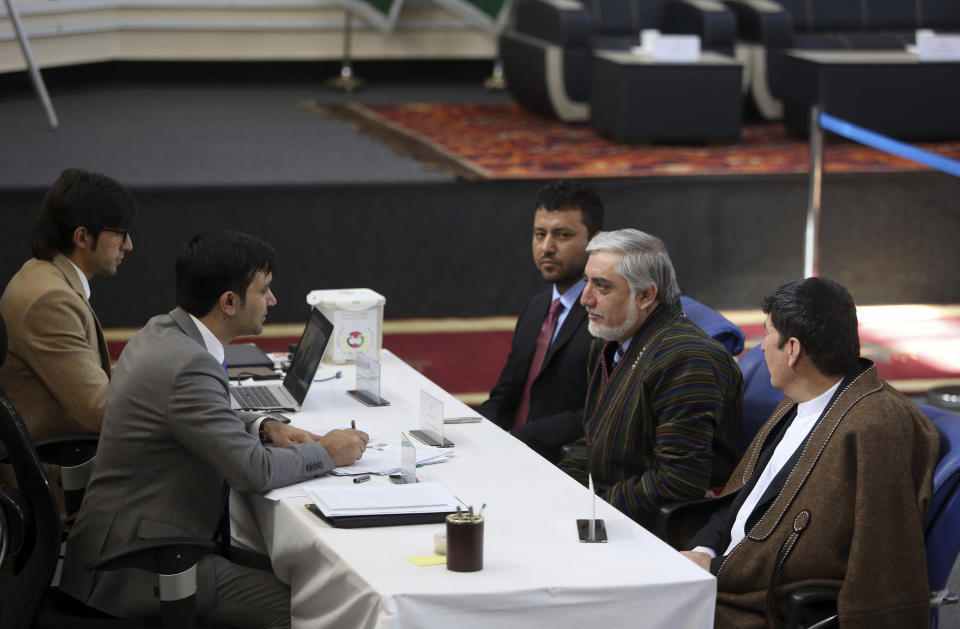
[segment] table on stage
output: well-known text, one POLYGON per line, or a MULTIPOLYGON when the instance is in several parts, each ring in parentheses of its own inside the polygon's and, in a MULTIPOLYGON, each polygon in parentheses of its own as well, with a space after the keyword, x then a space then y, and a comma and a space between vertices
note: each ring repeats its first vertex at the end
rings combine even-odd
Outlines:
MULTIPOLYGON (((594 626, 678 629, 712 627, 716 580, 602 500, 597 500, 597 517, 605 520, 610 543, 580 544, 574 520, 591 516, 588 490, 486 419, 478 424, 446 424, 444 435, 456 443, 454 459, 417 469, 420 481, 442 480, 462 502, 478 507, 485 502, 484 570, 472 573, 449 572, 444 565, 418 567, 405 558, 433 554, 434 534, 445 530, 443 524, 354 529, 335 529, 305 509, 306 497, 270 501, 257 495, 248 500, 249 512, 234 495, 232 510, 236 542, 270 554, 277 577, 291 585, 292 627, 371 628, 403 627, 524 628, 543 625, 553 629, 594 626)), ((343 378, 314 383, 301 412, 293 416, 293 424, 320 433, 355 422, 387 439, 418 426, 420 388, 443 400, 445 417, 473 415, 472 411, 389 352, 382 351, 382 395, 391 405, 368 409, 344 393, 354 384, 353 366, 322 366, 317 378, 343 371, 343 378)), ((369 482, 354 486, 349 477, 326 476, 322 482, 331 486, 362 488, 390 481, 377 475, 369 482)))

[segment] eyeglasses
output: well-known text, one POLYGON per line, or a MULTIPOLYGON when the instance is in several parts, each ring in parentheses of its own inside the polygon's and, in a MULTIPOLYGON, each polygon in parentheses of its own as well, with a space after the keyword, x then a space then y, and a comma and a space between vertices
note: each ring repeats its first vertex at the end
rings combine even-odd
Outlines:
POLYGON ((121 239, 121 242, 126 242, 129 235, 129 228, 120 229, 104 227, 100 230, 113 233, 120 235, 121 239))

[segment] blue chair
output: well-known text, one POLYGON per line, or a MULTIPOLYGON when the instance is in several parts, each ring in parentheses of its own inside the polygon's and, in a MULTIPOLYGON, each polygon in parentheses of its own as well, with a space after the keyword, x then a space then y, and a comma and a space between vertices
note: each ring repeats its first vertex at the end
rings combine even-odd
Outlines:
POLYGON ((760 345, 756 345, 741 357, 738 363, 742 373, 744 384, 741 429, 740 452, 745 452, 756 433, 784 397, 783 393, 773 387, 770 382, 770 375, 760 345))
POLYGON ((918 406, 937 428, 940 438, 940 459, 934 473, 932 499, 925 526, 926 552, 929 585, 931 589, 931 628, 936 629, 938 625, 938 611, 943 604, 957 603, 957 596, 947 590, 947 583, 956 560, 960 552, 960 418, 945 410, 927 405, 918 406))
POLYGON ((741 329, 716 311, 701 303, 687 296, 681 296, 681 306, 684 313, 687 317, 709 336, 721 343, 731 355, 736 356, 744 349, 745 336, 741 329))

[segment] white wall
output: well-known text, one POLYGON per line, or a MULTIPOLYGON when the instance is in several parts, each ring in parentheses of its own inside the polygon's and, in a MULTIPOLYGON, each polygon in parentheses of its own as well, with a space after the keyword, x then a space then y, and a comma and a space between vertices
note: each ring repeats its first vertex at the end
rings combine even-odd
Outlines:
MULTIPOLYGON (((344 13, 332 0, 52 0, 15 0, 34 54, 41 68, 81 63, 118 60, 339 60, 342 54, 344 13)), ((495 49, 493 36, 427 0, 404 0, 394 32, 385 34, 354 19, 353 55, 354 59, 456 59, 493 58, 495 49)), ((20 71, 26 67, 4 4, 0 2, 0 72, 20 71)))

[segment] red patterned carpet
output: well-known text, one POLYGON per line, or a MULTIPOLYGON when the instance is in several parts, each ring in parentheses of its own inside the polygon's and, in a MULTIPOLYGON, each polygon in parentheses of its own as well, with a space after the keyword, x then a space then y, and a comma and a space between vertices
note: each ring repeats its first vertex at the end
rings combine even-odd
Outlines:
MULTIPOLYGON (((881 376, 905 393, 920 394, 935 386, 960 383, 960 306, 919 306, 870 306, 859 309, 862 354, 876 362, 881 376)), ((384 346, 420 371, 443 388, 469 404, 478 404, 484 400, 495 382, 508 354, 512 335, 512 321, 507 318, 457 320, 452 324, 447 320, 385 321, 384 346)), ((288 343, 295 342, 302 325, 267 325, 264 335, 255 339, 240 339, 241 342, 255 342, 266 351, 285 351, 288 343)), ((762 314, 757 311, 732 311, 723 313, 745 331, 748 348, 758 343, 762 335, 762 314)), ((126 340, 135 330, 108 330, 106 334, 112 357, 116 360, 126 340)))
MULTIPOLYGON (((316 113, 345 118, 400 151, 414 156, 434 167, 450 171, 466 179, 528 179, 564 177, 637 177, 652 176, 781 174, 807 172, 809 157, 808 142, 789 136, 782 124, 754 123, 744 125, 740 143, 716 143, 704 146, 624 145, 597 135, 588 124, 570 125, 531 114, 513 103, 463 104, 424 104, 420 103, 364 104, 353 103, 331 109, 308 104, 316 113)), ((837 139, 828 143, 824 163, 827 172, 883 172, 925 170, 921 165, 869 148, 837 139)), ((953 159, 960 159, 960 142, 918 145, 953 159)))

